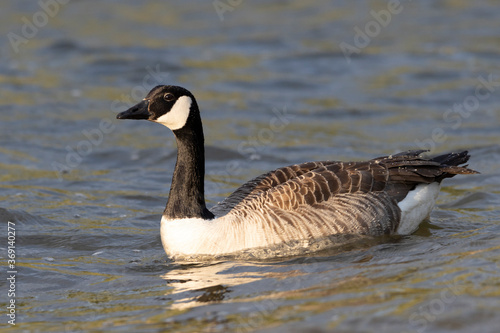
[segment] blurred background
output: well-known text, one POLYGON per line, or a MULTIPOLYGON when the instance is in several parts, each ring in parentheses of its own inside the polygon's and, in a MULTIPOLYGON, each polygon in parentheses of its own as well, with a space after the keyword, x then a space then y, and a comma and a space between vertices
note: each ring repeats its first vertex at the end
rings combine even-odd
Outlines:
MULTIPOLYGON (((16 329, 33 332, 88 331, 182 332, 259 331, 418 332, 496 332, 500 302, 498 298, 500 173, 500 4, 496 0, 400 1, 171 1, 18 0, 3 3, 0 13, 0 221, 3 227, 0 255, 7 266, 7 222, 16 226, 17 306, 16 329), (209 208, 245 181, 277 167, 312 160, 361 160, 410 149, 430 149, 435 153, 468 149, 472 156, 469 164, 482 175, 458 177, 445 181, 436 209, 415 235, 336 249, 320 254, 272 261, 230 260, 214 263, 183 264, 170 261, 162 251, 158 224, 166 201, 176 156, 175 138, 165 127, 144 121, 117 121, 114 116, 143 98, 157 84, 179 84, 193 92, 201 108, 207 147, 206 195, 209 208)), ((2 310, 8 304, 6 279, 0 280, 2 310)), ((0 325, 11 326, 4 315, 0 325)))

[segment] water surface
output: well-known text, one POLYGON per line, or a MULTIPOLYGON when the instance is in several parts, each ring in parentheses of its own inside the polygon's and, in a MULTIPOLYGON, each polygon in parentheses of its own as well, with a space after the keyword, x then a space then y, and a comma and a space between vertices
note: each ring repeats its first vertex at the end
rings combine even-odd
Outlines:
MULTIPOLYGON (((48 13, 35 1, 16 1, 1 5, 0 87, 0 217, 3 239, 7 240, 7 221, 16 223, 16 327, 10 327, 6 313, 8 283, 1 278, 2 328, 33 332, 89 331, 180 332, 304 332, 309 330, 345 332, 496 332, 499 325, 500 205, 500 123, 499 6, 496 1, 403 1, 383 27, 370 12, 389 11, 386 1, 245 1, 219 16, 211 1, 200 3, 148 1, 69 1, 48 13), (435 211, 414 235, 371 240, 314 254, 271 260, 229 260, 206 263, 174 263, 164 255, 159 236, 159 220, 167 198, 176 155, 174 136, 163 127, 149 122, 115 120, 115 115, 143 97, 155 84, 182 84, 194 93, 203 112, 207 148, 207 205, 215 204, 246 180, 280 166, 312 160, 361 160, 414 148, 432 148, 435 153, 468 149, 472 155, 469 166, 482 174, 445 180, 435 211), (9 32, 22 37, 26 20, 40 26, 16 46, 9 41, 9 32), (358 31, 371 26, 370 39, 356 45, 358 31), (347 58, 340 46, 344 42, 359 49, 347 58)), ((7 242, 1 241, 2 266, 7 267, 7 242)))

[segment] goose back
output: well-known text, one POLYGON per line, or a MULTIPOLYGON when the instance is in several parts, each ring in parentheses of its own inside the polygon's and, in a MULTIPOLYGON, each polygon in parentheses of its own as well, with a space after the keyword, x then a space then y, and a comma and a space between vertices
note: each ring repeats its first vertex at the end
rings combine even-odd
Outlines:
POLYGON ((273 238, 275 242, 304 238, 312 238, 341 233, 372 235, 392 234, 396 231, 401 220, 401 210, 398 204, 413 190, 420 184, 440 183, 444 178, 460 174, 475 173, 474 171, 457 165, 466 162, 468 158, 467 152, 439 156, 433 159, 427 159, 420 156, 423 151, 417 150, 386 156, 363 162, 338 162, 334 161, 312 162, 288 166, 274 170, 251 180, 239 188, 222 202, 211 209, 216 216, 228 215, 232 224, 247 223, 260 223, 267 238, 273 238))

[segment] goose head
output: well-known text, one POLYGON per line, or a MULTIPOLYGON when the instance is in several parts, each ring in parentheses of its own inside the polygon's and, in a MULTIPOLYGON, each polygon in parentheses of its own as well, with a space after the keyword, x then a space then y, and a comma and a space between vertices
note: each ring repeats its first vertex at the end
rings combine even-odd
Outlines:
POLYGON ((198 108, 193 95, 188 90, 178 86, 160 85, 153 88, 142 101, 125 111, 118 114, 116 119, 144 119, 162 124, 173 131, 179 130, 187 125, 191 118, 199 116, 198 108))

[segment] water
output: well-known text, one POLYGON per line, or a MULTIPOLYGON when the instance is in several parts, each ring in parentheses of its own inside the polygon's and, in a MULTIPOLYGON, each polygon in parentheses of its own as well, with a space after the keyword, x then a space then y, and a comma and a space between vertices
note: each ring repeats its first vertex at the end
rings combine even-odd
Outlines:
POLYGON ((500 125, 499 4, 495 1, 402 1, 398 8, 389 8, 387 1, 266 1, 238 2, 219 16, 211 1, 197 3, 150 1, 72 1, 58 6, 43 8, 35 0, 2 3, 0 61, 0 168, 3 277, 7 269, 8 222, 14 222, 16 261, 15 297, 8 296, 9 282, 1 278, 2 329, 24 332, 130 331, 137 332, 289 332, 322 331, 351 332, 496 332, 499 325, 500 205, 500 125), (166 201, 175 159, 174 136, 161 126, 147 122, 114 120, 115 116, 159 83, 183 85, 194 92, 202 109, 207 147, 207 194, 209 207, 223 198, 244 181, 276 167, 311 160, 361 160, 412 148, 433 148, 435 153, 470 149, 470 167, 480 171, 481 175, 456 177, 445 182, 432 217, 413 236, 366 240, 314 254, 263 261, 246 259, 203 263, 172 262, 164 255, 159 236, 159 220, 166 201), (16 327, 9 325, 6 306, 11 299, 16 299, 16 327), (347 59, 340 46, 343 41, 357 49, 347 59))

